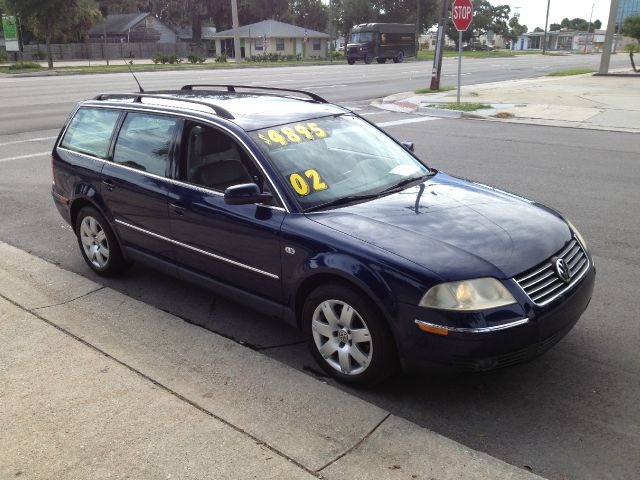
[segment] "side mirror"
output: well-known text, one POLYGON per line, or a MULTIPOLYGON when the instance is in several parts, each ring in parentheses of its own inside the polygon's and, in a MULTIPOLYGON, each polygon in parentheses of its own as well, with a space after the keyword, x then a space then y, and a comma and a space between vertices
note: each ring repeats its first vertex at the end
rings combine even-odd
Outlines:
POLYGON ((414 144, 413 142, 409 141, 406 141, 402 142, 402 144, 405 148, 411 152, 414 152, 415 149, 414 144))
POLYGON ((242 184, 230 186, 225 190, 224 197, 225 203, 231 205, 242 205, 267 202, 272 199, 272 195, 269 193, 262 193, 259 188, 255 183, 249 183, 247 184, 242 184))

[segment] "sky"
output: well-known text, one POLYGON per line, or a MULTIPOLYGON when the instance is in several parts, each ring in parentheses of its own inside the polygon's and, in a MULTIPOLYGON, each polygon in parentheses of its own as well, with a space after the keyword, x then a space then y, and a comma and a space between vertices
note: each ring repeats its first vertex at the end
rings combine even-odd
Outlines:
MULTIPOLYGON (((551 0, 550 5, 549 24, 555 23, 559 23, 565 18, 582 18, 588 21, 590 17, 592 5, 594 6, 593 15, 593 21, 600 19, 603 25, 602 29, 606 28, 611 3, 610 0, 551 0)), ((492 5, 502 5, 506 4, 510 6, 512 13, 519 11, 520 15, 520 23, 528 26, 530 32, 537 27, 544 28, 548 0, 489 0, 492 5)))

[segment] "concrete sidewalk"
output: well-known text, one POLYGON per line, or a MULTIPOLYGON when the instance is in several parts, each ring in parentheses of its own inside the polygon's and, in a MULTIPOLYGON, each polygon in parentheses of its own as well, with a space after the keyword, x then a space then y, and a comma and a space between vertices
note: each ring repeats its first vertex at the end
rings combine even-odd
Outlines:
POLYGON ((91 281, 6 244, 0 243, 0 464, 0 478, 49 479, 100 479, 105 478, 166 479, 324 478, 331 479, 535 479, 535 475, 465 447, 238 344, 91 281))
MULTIPOLYGON (((565 77, 547 77, 482 84, 462 87, 461 102, 487 104, 491 108, 464 115, 468 117, 517 123, 544 125, 636 133, 640 132, 640 76, 596 76, 588 74, 565 77)), ((428 115, 459 118, 463 116, 460 112, 436 108, 443 104, 456 103, 457 90, 442 93, 417 95, 412 92, 401 93, 387 97, 377 106, 389 110, 428 115)))

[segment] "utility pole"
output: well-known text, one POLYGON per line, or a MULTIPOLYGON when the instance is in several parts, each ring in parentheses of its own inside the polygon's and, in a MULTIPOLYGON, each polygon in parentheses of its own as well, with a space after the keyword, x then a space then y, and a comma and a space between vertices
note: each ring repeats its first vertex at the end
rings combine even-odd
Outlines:
POLYGON ((332 44, 333 38, 333 28, 332 7, 332 0, 329 0, 329 51, 330 63, 333 63, 333 60, 334 48, 332 44))
POLYGON ((234 34, 234 53, 236 65, 237 64, 242 62, 241 53, 238 15, 237 0, 231 0, 232 15, 232 19, 234 34))
POLYGON ((420 6, 421 0, 417 0, 416 3, 417 6, 416 11, 416 57, 417 59, 420 48, 420 35, 421 27, 420 29, 421 21, 421 17, 420 6))
POLYGON ((547 40, 548 24, 550 8, 550 1, 552 0, 548 0, 548 4, 547 8, 545 26, 543 44, 543 55, 546 54, 547 46, 547 40))
MULTIPOLYGON (((587 49, 587 45, 589 40, 589 36, 591 32, 591 28, 594 9, 595 7, 595 3, 593 3, 592 6, 587 33, 587 37, 585 40, 584 52, 586 55, 587 49)), ((591 38, 592 52, 594 47, 595 33, 594 31, 594 36, 591 38)))
POLYGON ((613 43, 613 39, 615 34, 619 0, 611 0, 611 4, 605 40, 604 49, 601 58, 601 62, 599 72, 601 74, 606 74, 609 72, 611 52, 613 43))
POLYGON ((432 78, 430 86, 430 89, 435 91, 439 90, 442 64, 442 57, 444 46, 445 32, 448 10, 448 0, 441 0, 440 11, 437 35, 437 42, 432 73, 432 78))

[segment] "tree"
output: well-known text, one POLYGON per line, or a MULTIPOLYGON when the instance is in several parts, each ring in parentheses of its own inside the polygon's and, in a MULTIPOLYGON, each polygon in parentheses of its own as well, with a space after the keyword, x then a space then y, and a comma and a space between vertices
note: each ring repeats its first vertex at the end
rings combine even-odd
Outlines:
POLYGON ((328 23, 329 15, 328 6, 321 2, 321 0, 292 0, 289 5, 287 20, 295 25, 319 31, 325 30, 328 23))
POLYGON ((539 27, 535 27, 537 28, 534 28, 533 32, 536 33, 543 33, 544 31, 545 30, 539 27))
POLYGON ((549 27, 549 31, 559 31, 562 29, 562 25, 557 23, 552 23, 549 27))
MULTIPOLYGON (((599 20, 590 23, 589 21, 581 18, 575 18, 571 20, 567 18, 564 18, 559 26, 564 29, 571 30, 585 31, 594 30, 600 29, 603 23, 599 20)), ((557 24, 552 24, 552 27, 559 25, 557 24)), ((554 28, 551 28, 551 31, 554 31, 554 28)), ((560 28, 556 29, 560 31, 560 28)))
POLYGON ((44 38, 46 46, 48 59, 48 67, 53 69, 53 62, 51 48, 51 41, 54 36, 65 32, 71 24, 78 10, 78 0, 15 0, 3 2, 7 11, 19 16, 22 22, 37 36, 44 38))
POLYGON ((504 36, 510 40, 511 42, 515 42, 520 36, 528 32, 528 28, 527 25, 521 25, 519 21, 520 17, 520 13, 516 13, 509 21, 509 27, 510 29, 508 33, 504 36))
MULTIPOLYGON (((624 19, 621 32, 625 35, 633 38, 640 44, 640 15, 636 15, 634 16, 630 16, 624 19)), ((628 46, 627 45, 626 49, 629 53, 631 62, 633 69, 636 73, 640 72, 636 67, 634 59, 634 53, 640 52, 640 45, 636 45, 632 44, 628 46)))
MULTIPOLYGON (((469 42, 475 37, 482 35, 489 31, 493 31, 497 34, 505 36, 509 36, 509 17, 511 9, 508 5, 502 5, 494 6, 486 0, 473 0, 474 14, 474 18, 470 28, 462 34, 463 42, 469 42)), ((447 35, 455 42, 457 47, 459 47, 458 43, 459 37, 458 33, 449 15, 449 19, 447 23, 446 30, 447 35)))

